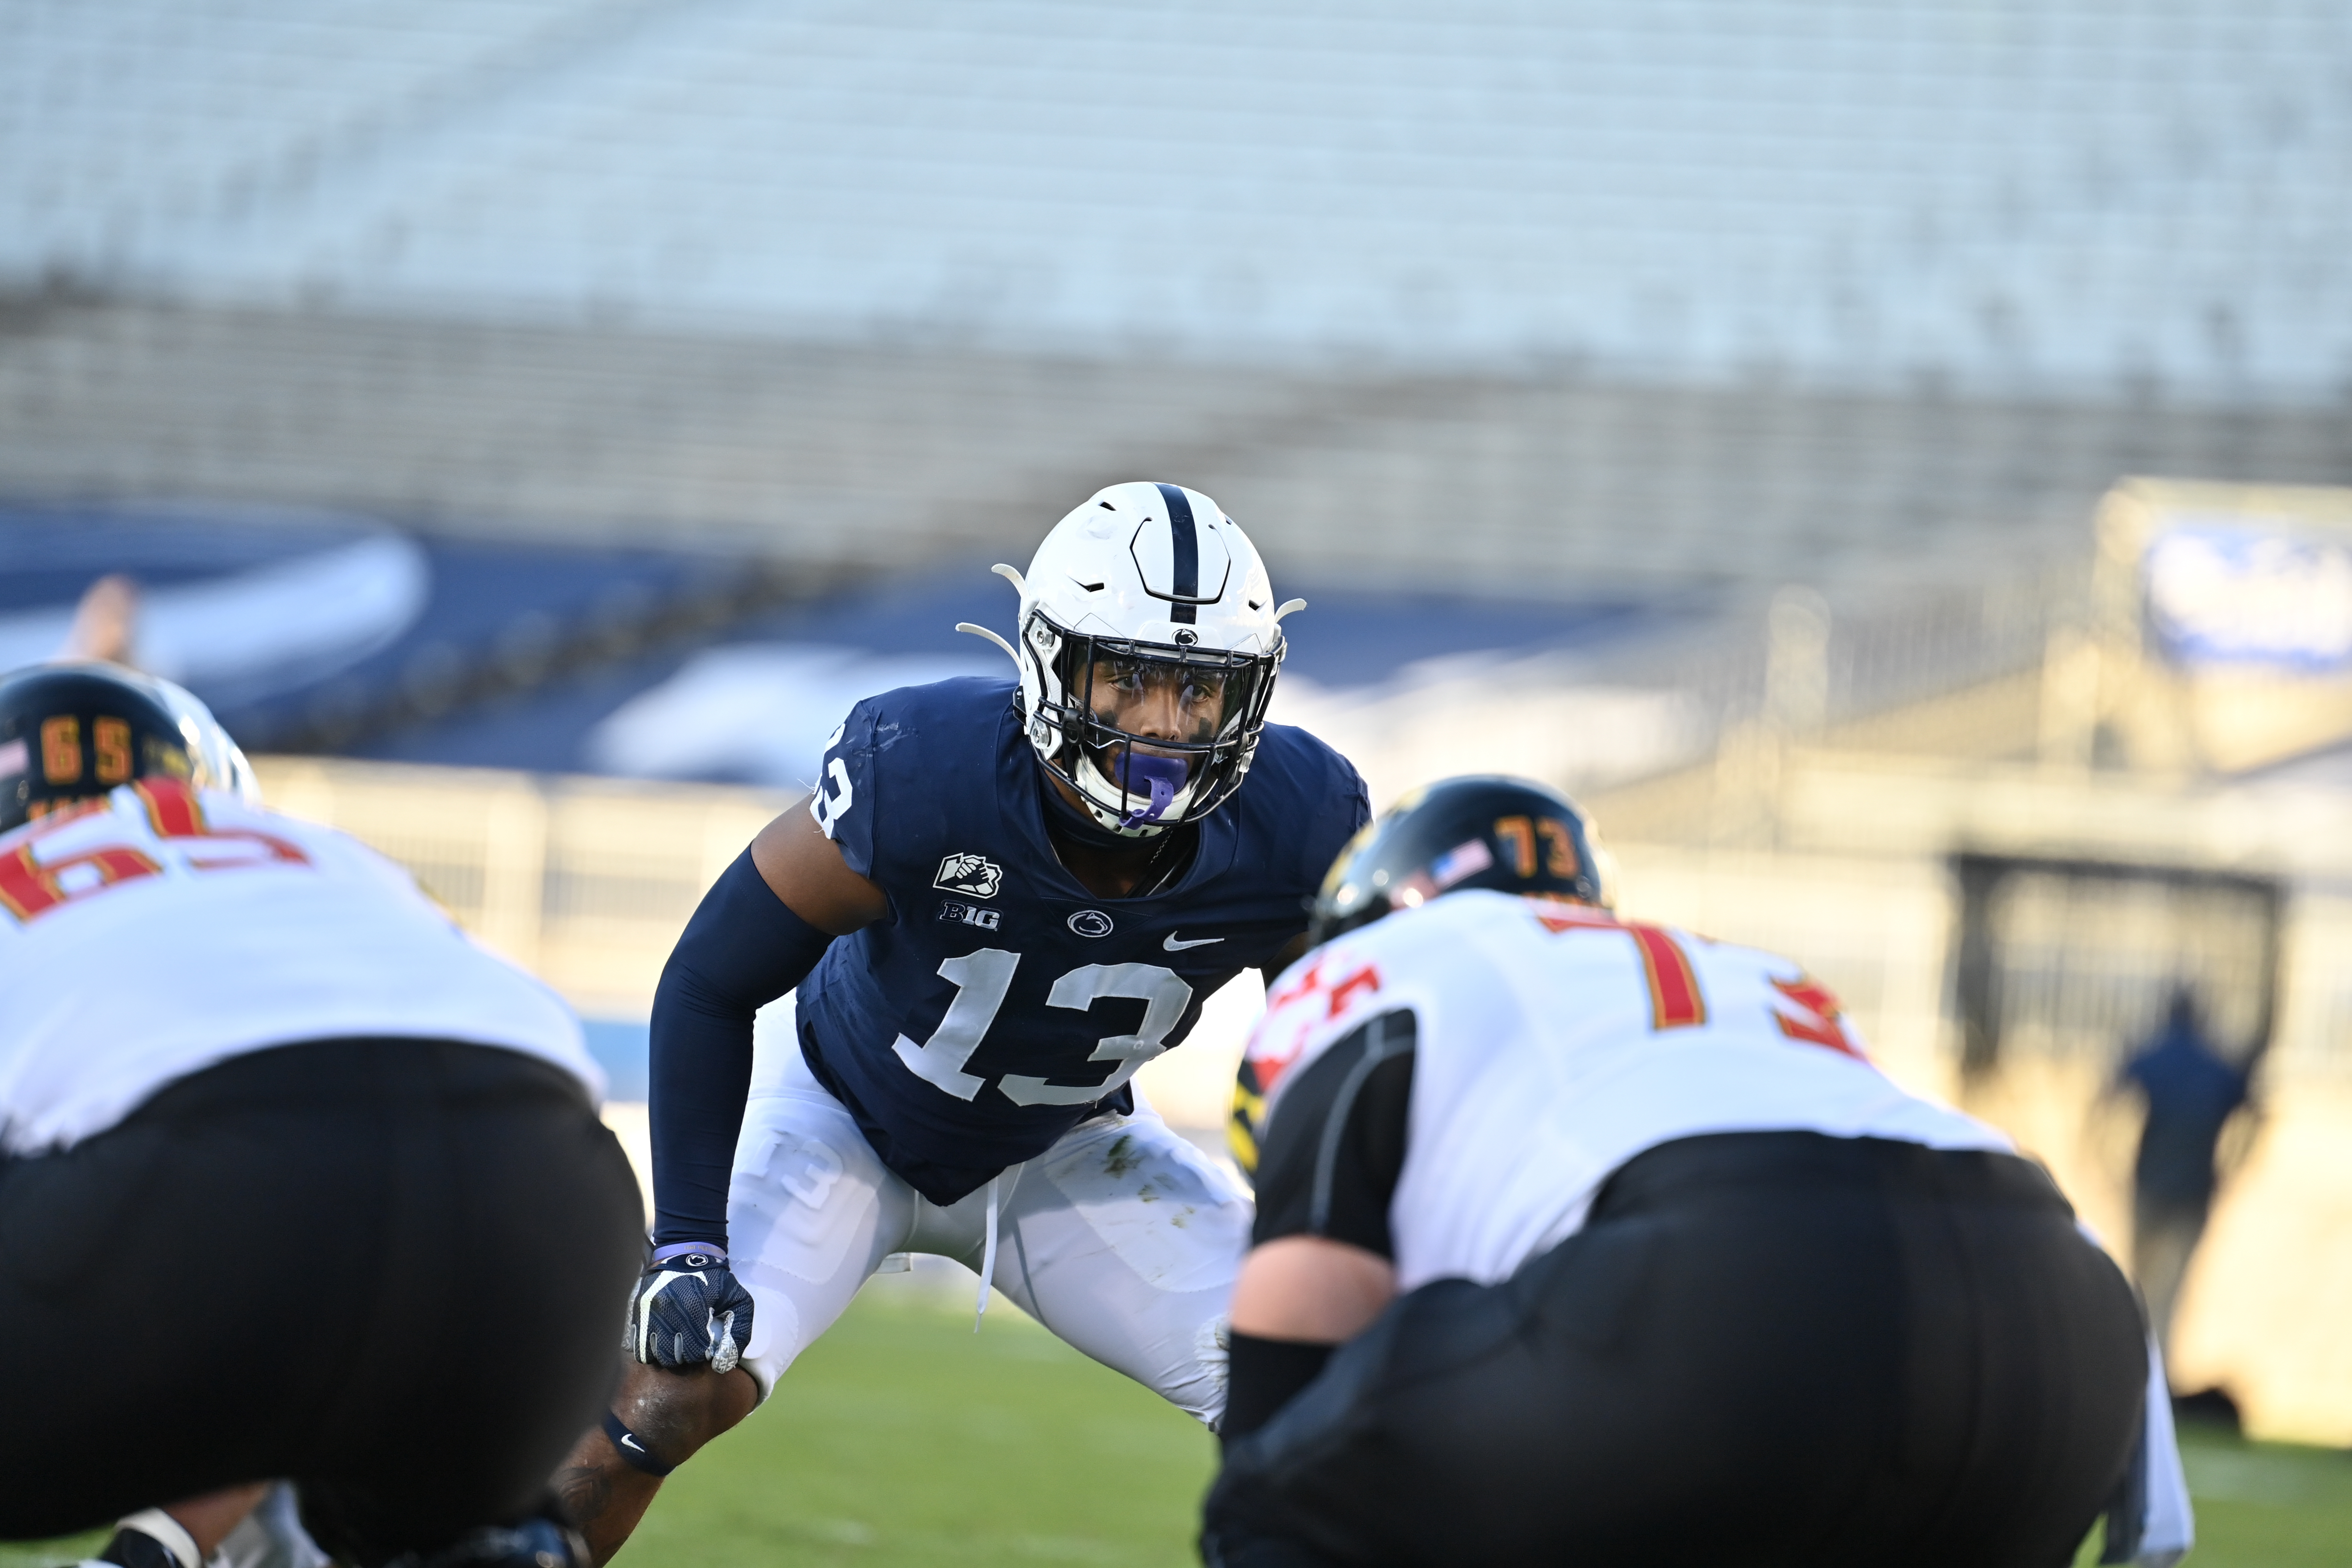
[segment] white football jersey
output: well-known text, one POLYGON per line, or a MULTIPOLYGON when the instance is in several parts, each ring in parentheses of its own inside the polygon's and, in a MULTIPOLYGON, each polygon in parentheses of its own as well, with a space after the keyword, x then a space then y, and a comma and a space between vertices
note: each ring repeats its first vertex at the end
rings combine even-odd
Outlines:
POLYGON ((1493 1284, 1580 1227, 1605 1177, 1641 1152, 1680 1137, 1731 1131, 1796 1131, 1882 1138, 1942 1148, 2010 1149, 2003 1134, 1956 1110, 1906 1093, 1874 1066, 1833 997, 1790 960, 1657 926, 1622 921, 1604 910, 1488 891, 1464 891, 1378 921, 1319 947, 1279 978, 1247 1052, 1264 1106, 1251 1120, 1261 1129, 1278 1117, 1282 1090, 1304 1065, 1375 1015, 1410 1008, 1417 1028, 1403 1163, 1389 1214, 1400 1289, 1451 1276, 1493 1284))
POLYGON ((0 835, 0 1152, 28 1153, 63 1148, 115 1124, 162 1086, 226 1058, 271 1046, 341 1037, 384 1037, 452 1039, 520 1050, 564 1068, 599 1096, 604 1085, 570 1008, 543 984, 470 942, 400 868, 341 833, 169 780, 152 778, 0 835))

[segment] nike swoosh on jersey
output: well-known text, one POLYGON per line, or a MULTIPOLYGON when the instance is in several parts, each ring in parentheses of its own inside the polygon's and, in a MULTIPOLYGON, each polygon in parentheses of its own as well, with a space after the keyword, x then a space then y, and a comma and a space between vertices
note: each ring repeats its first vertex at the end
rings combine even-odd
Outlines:
POLYGON ((1163 946, 1165 951, 1175 952, 1224 941, 1222 937, 1185 940, 1181 940, 1176 933, 1171 931, 1164 940, 1163 946))

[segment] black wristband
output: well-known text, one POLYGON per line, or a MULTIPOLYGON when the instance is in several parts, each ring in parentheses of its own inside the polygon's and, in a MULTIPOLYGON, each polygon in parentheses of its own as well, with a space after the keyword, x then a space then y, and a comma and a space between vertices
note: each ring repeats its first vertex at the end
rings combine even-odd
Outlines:
POLYGON ((602 1427, 624 1461, 646 1473, 659 1478, 670 1475, 677 1467, 660 1462, 643 1442, 616 1415, 608 1409, 603 1415, 602 1427))
POLYGON ((1267 1340, 1234 1331, 1230 1335, 1228 1394, 1224 1414, 1219 1428, 1221 1440, 1228 1445, 1263 1426, 1294 1396, 1319 1374, 1338 1346, 1333 1344, 1267 1340))

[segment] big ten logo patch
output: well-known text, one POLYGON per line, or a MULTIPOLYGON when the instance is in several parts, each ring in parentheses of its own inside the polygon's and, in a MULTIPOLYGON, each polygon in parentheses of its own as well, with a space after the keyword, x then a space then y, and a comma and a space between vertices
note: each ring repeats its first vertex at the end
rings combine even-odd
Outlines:
POLYGON ((944 921, 965 924, 982 930, 993 931, 1000 928, 1002 911, 950 900, 943 900, 940 906, 938 918, 944 921))
POLYGON ((981 899, 993 898, 1001 888, 1003 874, 1001 866, 981 855, 961 852, 949 854, 942 860, 934 884, 936 888, 981 899))
MULTIPOLYGON (((796 1128, 772 1124, 751 1133, 749 1158, 738 1162, 730 1204, 730 1232, 739 1272, 753 1279, 778 1271, 805 1282, 821 1283, 833 1279, 847 1258, 867 1208, 852 1191, 840 1191, 847 1165, 832 1145, 796 1128)), ((781 1121, 807 1113, 808 1101, 782 1097, 752 1100, 752 1117, 772 1116, 781 1121)))

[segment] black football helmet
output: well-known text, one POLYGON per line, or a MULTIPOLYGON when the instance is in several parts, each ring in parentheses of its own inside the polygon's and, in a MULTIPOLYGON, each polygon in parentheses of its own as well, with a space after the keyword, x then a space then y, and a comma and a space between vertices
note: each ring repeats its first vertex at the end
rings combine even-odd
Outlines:
POLYGON ((1412 908, 1443 894, 1470 889, 1547 895, 1602 908, 1613 905, 1613 872, 1590 818, 1569 796, 1541 784, 1496 774, 1444 780, 1409 795, 1356 836, 1335 860, 1311 908, 1309 948, 1401 909, 1412 908))
POLYGON ((137 779, 162 775, 255 796, 250 765, 201 701, 173 684, 112 664, 92 661, 34 665, 0 678, 0 833, 79 800, 98 796, 137 779))

